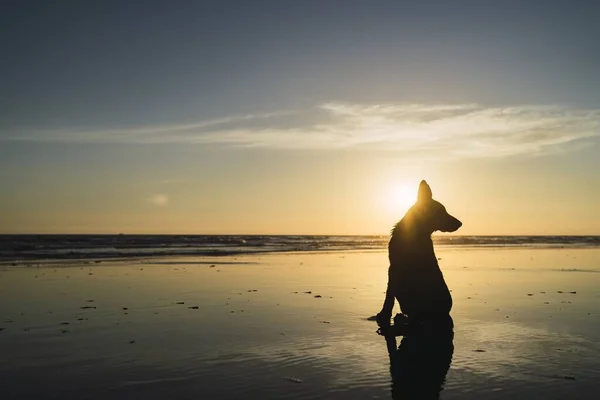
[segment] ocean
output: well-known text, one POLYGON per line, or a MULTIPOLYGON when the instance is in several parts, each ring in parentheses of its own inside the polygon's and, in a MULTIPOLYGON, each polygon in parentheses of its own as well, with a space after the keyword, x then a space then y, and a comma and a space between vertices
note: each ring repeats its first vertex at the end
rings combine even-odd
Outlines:
MULTIPOLYGON (((0 263, 18 263, 36 260, 59 260, 133 258, 161 256, 226 256, 248 254, 287 252, 316 252, 362 250, 385 250, 389 237, 382 235, 348 236, 278 235, 125 235, 32 235, 0 235, 0 263)), ((435 247, 525 247, 548 248, 587 248, 600 247, 600 236, 485 236, 433 235, 435 247)))

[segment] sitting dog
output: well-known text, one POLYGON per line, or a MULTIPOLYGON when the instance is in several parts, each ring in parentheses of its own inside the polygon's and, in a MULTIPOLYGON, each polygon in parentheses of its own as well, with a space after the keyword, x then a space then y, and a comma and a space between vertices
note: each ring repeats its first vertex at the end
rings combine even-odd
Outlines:
POLYGON ((394 303, 394 298, 398 300, 402 312, 409 322, 416 322, 448 320, 450 311, 452 307, 452 298, 435 256, 431 234, 436 231, 453 232, 460 228, 462 224, 459 220, 448 213, 443 205, 432 198, 432 190, 424 179, 420 183, 416 202, 399 222, 393 227, 388 247, 388 255, 390 264, 388 272, 388 283, 385 300, 381 312, 377 314, 376 320, 380 326, 389 325, 394 303))

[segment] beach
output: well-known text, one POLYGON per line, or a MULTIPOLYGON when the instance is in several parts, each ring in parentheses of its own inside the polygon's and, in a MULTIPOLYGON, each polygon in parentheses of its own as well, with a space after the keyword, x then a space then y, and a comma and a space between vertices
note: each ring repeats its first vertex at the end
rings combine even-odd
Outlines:
MULTIPOLYGON (((121 260, 57 260, 42 263, 4 264, 0 266, 0 398, 89 399, 163 398, 242 399, 388 399, 398 395, 400 379, 390 368, 390 353, 383 337, 376 334, 377 325, 369 319, 381 308, 387 279, 387 253, 382 250, 347 250, 339 251, 311 251, 223 256, 158 256, 121 260)), ((439 379, 432 371, 443 371, 439 397, 445 399, 568 399, 596 399, 600 391, 600 248, 502 247, 437 247, 436 254, 454 300, 452 315, 455 327, 449 368, 434 366, 422 372, 423 399, 439 379)))

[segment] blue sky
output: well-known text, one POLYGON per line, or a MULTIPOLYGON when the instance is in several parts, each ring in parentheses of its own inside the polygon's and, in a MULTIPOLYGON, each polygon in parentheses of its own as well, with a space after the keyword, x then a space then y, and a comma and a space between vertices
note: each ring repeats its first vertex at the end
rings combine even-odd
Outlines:
POLYGON ((385 233, 400 213, 392 203, 372 199, 389 196, 396 186, 413 188, 424 177, 466 215, 465 233, 600 233, 597 199, 599 195, 600 47, 600 4, 591 1, 4 1, 0 10, 0 183, 7 194, 0 199, 0 214, 7 232, 385 233), (393 209, 379 213, 381 204, 386 203, 393 209), (478 204, 468 203, 476 191, 478 204))

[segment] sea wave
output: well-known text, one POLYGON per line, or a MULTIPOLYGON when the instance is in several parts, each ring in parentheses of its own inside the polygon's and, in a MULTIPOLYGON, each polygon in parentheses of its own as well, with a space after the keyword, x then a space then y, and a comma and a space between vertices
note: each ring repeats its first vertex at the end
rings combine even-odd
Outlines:
MULTIPOLYGON (((381 235, 353 236, 278 235, 120 235, 0 235, 0 261, 5 263, 27 260, 125 258, 160 256, 217 256, 260 253, 283 252, 365 250, 385 250, 390 237, 381 235)), ((467 236, 433 235, 435 246, 484 247, 600 247, 600 236, 467 236)))

